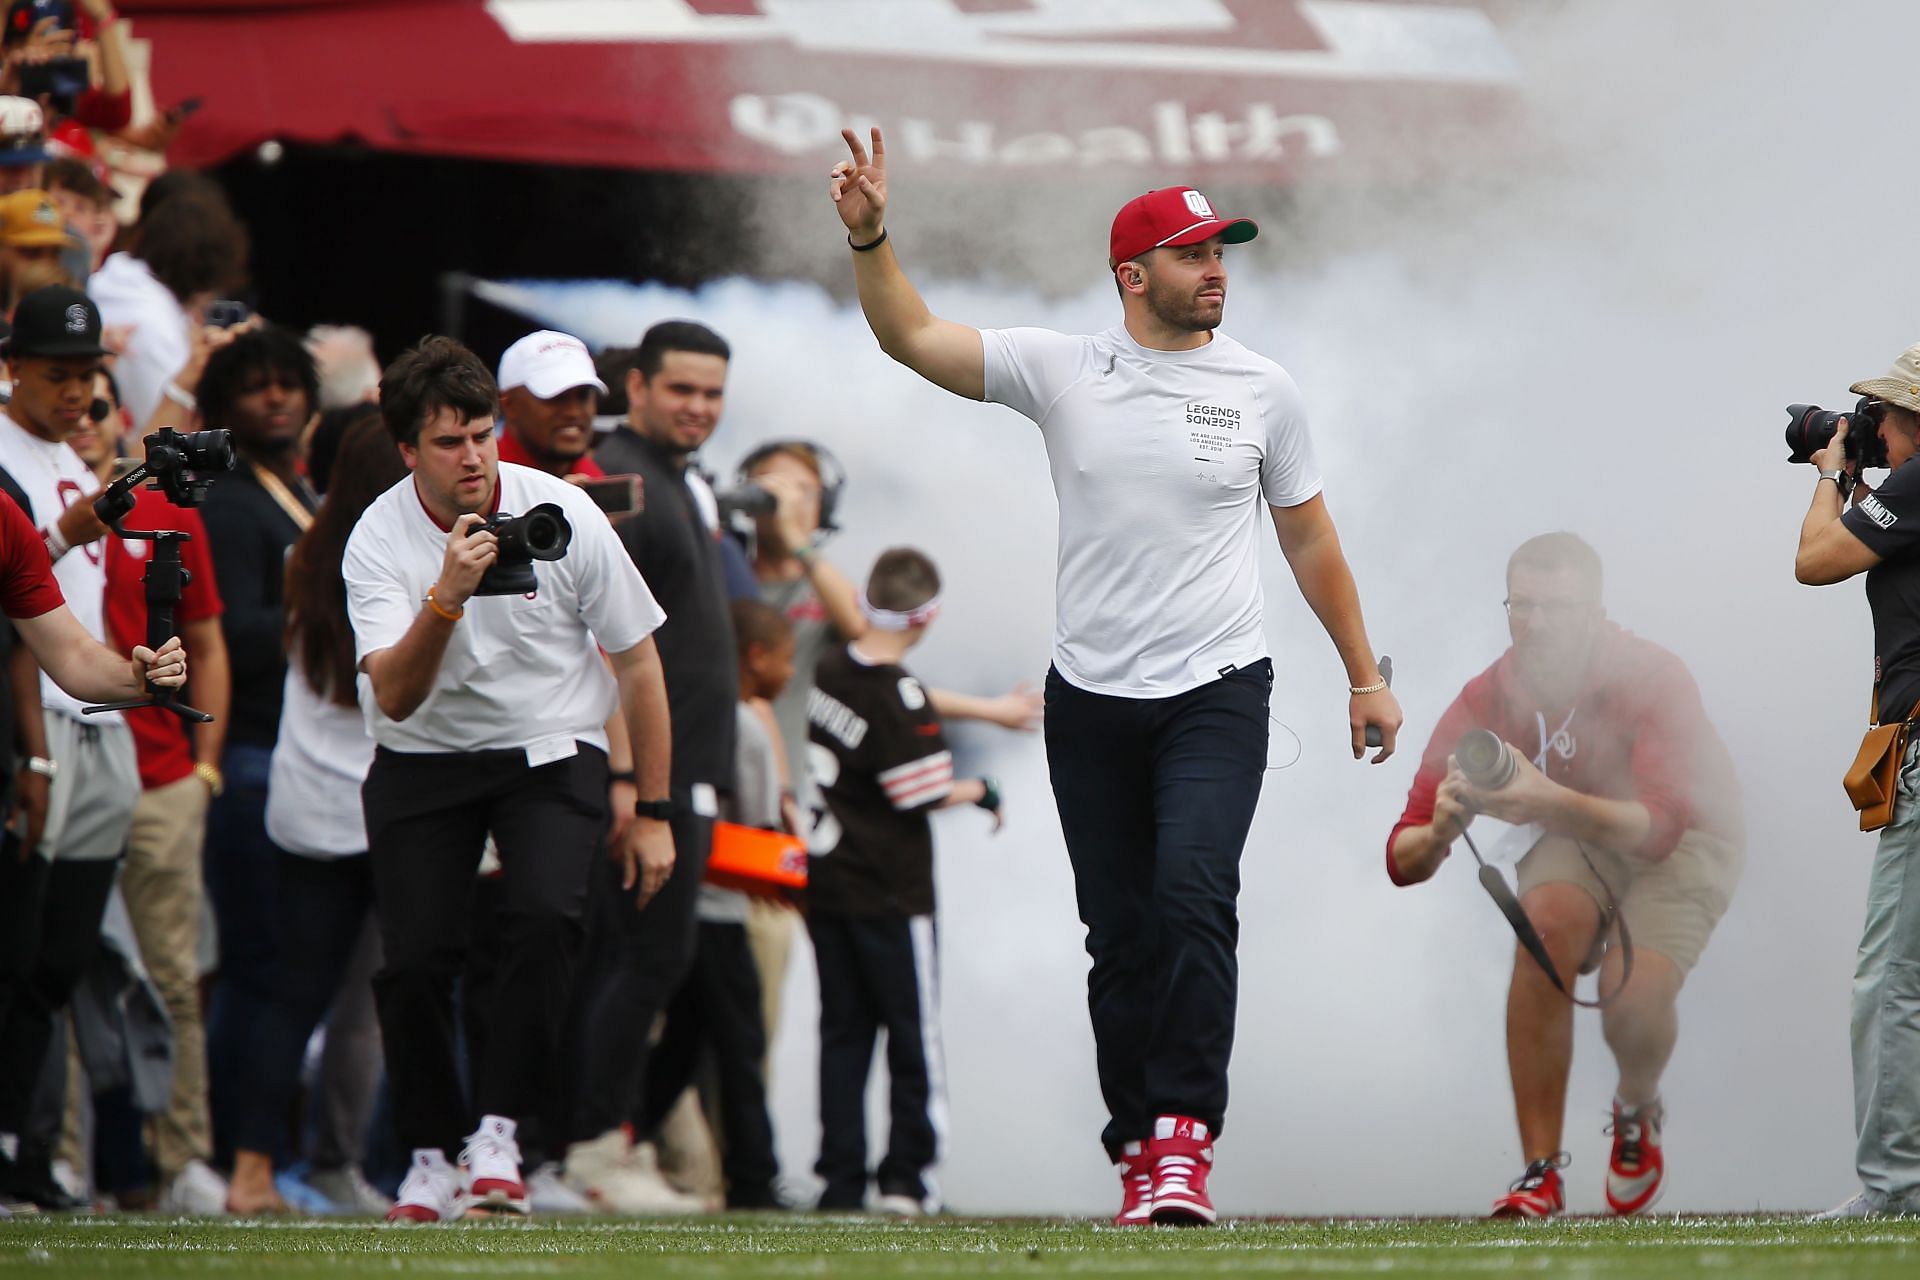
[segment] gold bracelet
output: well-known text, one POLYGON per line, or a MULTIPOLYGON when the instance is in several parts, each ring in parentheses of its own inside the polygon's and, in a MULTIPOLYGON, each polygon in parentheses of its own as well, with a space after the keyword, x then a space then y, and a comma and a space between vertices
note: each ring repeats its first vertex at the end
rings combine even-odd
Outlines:
POLYGON ((1390 686, 1384 678, 1374 684, 1363 687, 1349 686, 1350 695, 1357 696, 1366 696, 1387 690, 1390 686))
POLYGON ((464 606, 451 612, 440 605, 435 597, 435 588, 430 587, 425 598, 425 602, 432 611, 440 617, 451 622, 457 621, 464 616, 464 606))
POLYGON ((224 791, 224 777, 218 767, 205 761, 194 764, 192 774, 206 784, 212 797, 219 797, 224 791))

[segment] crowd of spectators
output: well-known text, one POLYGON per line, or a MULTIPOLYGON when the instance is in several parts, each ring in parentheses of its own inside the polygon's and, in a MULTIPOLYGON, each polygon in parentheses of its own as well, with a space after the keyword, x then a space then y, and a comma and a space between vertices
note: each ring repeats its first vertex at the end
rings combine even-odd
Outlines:
MULTIPOLYGON (((361 797, 377 747, 343 561, 364 512, 408 478, 422 440, 381 403, 383 366, 365 330, 333 323, 298 334, 227 300, 246 293, 247 232, 212 179, 175 170, 132 189, 99 159, 102 142, 163 148, 178 119, 134 121, 123 24, 103 0, 68 6, 13 0, 0 73, 0 293, 8 338, 0 484, 42 534, 60 587, 88 632, 122 654, 146 640, 155 531, 176 530, 186 572, 172 617, 194 665, 184 701, 212 717, 198 722, 158 706, 93 717, 12 647, 7 742, 24 763, 5 780, 9 865, 39 869, 27 929, 0 948, 0 1069, 19 1086, 0 1119, 0 1207, 106 1204, 188 1213, 385 1212, 419 1160, 397 1144, 381 1021, 429 970, 386 963, 416 904, 389 900, 361 797), (143 440, 161 429, 230 431, 235 467, 211 473, 197 506, 141 486, 116 529, 94 514, 93 499, 143 459, 143 440)), ((526 1164, 511 1206, 558 1212, 671 1213, 791 1206, 795 1187, 780 1176, 765 1076, 798 915, 794 895, 726 888, 703 875, 716 832, 780 832, 800 846, 822 801, 809 772, 808 701, 820 660, 870 631, 861 591, 826 555, 847 475, 819 443, 775 438, 722 480, 704 470, 700 453, 722 424, 732 349, 719 333, 677 320, 599 354, 568 335, 541 330, 512 345, 486 383, 501 476, 541 473, 584 487, 666 616, 654 632, 672 732, 671 784, 648 796, 641 750, 616 712, 607 724, 606 818, 565 937, 565 982, 549 998, 562 1069, 549 1114, 483 1118, 466 1157, 526 1164), (671 858, 617 862, 637 807, 671 830, 671 858)), ((495 943, 520 927, 501 825, 476 863, 468 944, 451 972, 463 1073, 471 1073, 518 977, 495 943)), ((1033 729, 1040 702, 1025 689, 985 699, 932 689, 930 713, 1033 729)), ((408 1008, 433 1005, 416 984, 408 1008)))

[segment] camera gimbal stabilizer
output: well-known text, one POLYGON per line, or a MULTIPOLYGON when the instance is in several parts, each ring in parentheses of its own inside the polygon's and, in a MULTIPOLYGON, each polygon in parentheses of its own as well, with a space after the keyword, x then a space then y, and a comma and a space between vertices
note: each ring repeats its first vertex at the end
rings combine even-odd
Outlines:
MULTIPOLYGON (((121 529, 119 522, 135 508, 134 488, 151 480, 176 507, 197 507, 212 482, 200 473, 233 469, 236 460, 229 431, 221 430, 180 433, 166 427, 144 438, 145 458, 140 465, 108 486, 93 504, 96 515, 120 537, 154 543, 143 578, 147 615, 146 644, 156 651, 174 635, 174 611, 191 576, 182 563, 179 544, 191 538, 188 533, 170 530, 145 531, 121 529)), ((187 723, 207 723, 214 717, 180 702, 173 688, 151 688, 150 697, 83 708, 83 715, 153 706, 169 710, 187 723)))

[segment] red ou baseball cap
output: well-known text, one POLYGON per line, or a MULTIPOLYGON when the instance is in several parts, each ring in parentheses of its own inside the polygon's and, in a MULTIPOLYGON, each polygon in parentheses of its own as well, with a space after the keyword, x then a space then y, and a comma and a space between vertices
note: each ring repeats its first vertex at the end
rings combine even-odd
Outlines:
POLYGON ((1153 190, 1131 200, 1120 209, 1113 222, 1110 241, 1110 265, 1117 265, 1158 247, 1192 245, 1218 235, 1227 243, 1244 243, 1258 235, 1257 225, 1248 218, 1220 218, 1202 193, 1188 186, 1153 190))

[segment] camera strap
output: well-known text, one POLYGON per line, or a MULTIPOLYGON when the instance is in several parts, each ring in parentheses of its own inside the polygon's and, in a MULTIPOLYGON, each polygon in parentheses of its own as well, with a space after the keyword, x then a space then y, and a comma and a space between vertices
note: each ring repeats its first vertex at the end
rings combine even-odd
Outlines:
POLYGON ((1610 926, 1617 932, 1623 958, 1621 978, 1613 990, 1590 1000, 1578 996, 1558 973, 1542 939, 1526 914, 1517 896, 1498 869, 1485 861, 1469 833, 1463 832, 1463 836, 1479 867, 1478 877, 1483 887, 1503 913, 1520 943, 1561 994, 1576 1006, 1602 1009, 1618 998, 1630 979, 1633 971, 1633 948, 1627 924, 1611 888, 1595 867, 1583 844, 1575 843, 1606 897, 1601 924, 1601 937, 1610 926))
MULTIPOLYGON (((257 463, 250 460, 249 465, 257 482, 294 523, 300 532, 304 533, 310 528, 314 520, 314 506, 304 502, 274 473, 257 463)), ((298 480, 305 495, 312 494, 304 480, 298 480)))

